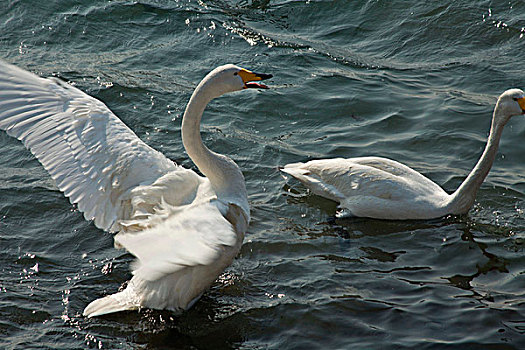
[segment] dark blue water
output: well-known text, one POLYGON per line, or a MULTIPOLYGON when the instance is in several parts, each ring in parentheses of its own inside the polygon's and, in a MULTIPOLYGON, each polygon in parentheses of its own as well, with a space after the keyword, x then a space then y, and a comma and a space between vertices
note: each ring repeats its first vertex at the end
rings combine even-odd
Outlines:
POLYGON ((113 248, 112 236, 93 227, 61 194, 43 168, 19 142, 0 132, 0 349, 160 348, 205 349, 303 349, 396 348, 519 349, 525 347, 525 162, 525 118, 515 117, 506 127, 495 164, 468 215, 428 221, 333 220, 336 204, 311 194, 298 182, 284 179, 276 168, 287 163, 325 157, 375 155, 397 159, 426 175, 449 191, 455 190, 474 165, 483 149, 496 97, 509 87, 525 88, 525 2, 517 1, 74 1, 0 1, 0 58, 44 76, 57 75, 106 103, 143 140, 183 166, 194 168, 184 151, 180 137, 181 115, 193 90, 203 76, 219 64, 230 63, 274 75, 268 91, 248 91, 225 96, 211 103, 204 116, 203 139, 210 148, 233 158, 245 173, 253 218, 240 255, 196 305, 182 316, 148 310, 85 320, 81 311, 91 300, 116 291, 130 276, 131 255, 113 248))

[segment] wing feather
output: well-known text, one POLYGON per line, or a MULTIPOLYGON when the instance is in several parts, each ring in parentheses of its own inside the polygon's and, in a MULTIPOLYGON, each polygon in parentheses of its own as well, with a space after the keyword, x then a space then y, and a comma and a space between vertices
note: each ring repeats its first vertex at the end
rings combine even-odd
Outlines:
POLYGON ((369 196, 387 199, 397 198, 398 199, 444 193, 442 189, 436 184, 421 174, 403 164, 386 158, 376 157, 359 157, 346 159, 341 158, 314 160, 304 163, 295 163, 286 165, 283 171, 292 175, 307 185, 315 193, 329 198, 338 201, 355 196, 369 196))
POLYGON ((151 228, 137 233, 129 234, 121 233, 115 236, 115 242, 125 248, 138 259, 134 265, 133 274, 145 280, 154 281, 164 276, 178 271, 184 267, 202 265, 212 265, 221 257, 223 248, 235 246, 237 242, 237 236, 232 225, 223 215, 217 206, 218 202, 207 202, 197 205, 190 205, 169 216, 166 220, 151 228))
POLYGON ((150 185, 164 175, 179 168, 176 164, 143 142, 100 101, 88 95, 76 88, 55 78, 42 78, 0 60, 0 128, 22 141, 41 163, 55 181, 59 189, 75 204, 88 220, 94 220, 96 226, 102 229, 112 231, 118 230, 117 220, 129 218, 129 214, 123 207, 124 195, 139 186, 150 185))

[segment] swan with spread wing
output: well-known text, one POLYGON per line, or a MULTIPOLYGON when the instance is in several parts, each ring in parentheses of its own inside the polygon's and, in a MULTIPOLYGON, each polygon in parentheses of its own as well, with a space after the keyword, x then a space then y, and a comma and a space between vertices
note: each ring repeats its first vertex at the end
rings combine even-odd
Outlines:
POLYGON ((458 215, 467 213, 474 203, 476 194, 487 175, 494 161, 503 129, 512 116, 525 114, 525 95, 521 89, 511 89, 504 92, 498 99, 493 113, 492 124, 485 149, 481 157, 469 175, 454 193, 448 194, 441 187, 418 172, 399 162, 381 157, 362 157, 346 159, 342 158, 314 160, 304 163, 293 163, 285 165, 281 170, 299 180, 315 194, 338 202, 344 216, 350 216, 397 220, 438 218, 450 214, 458 215))
POLYGON ((199 83, 188 102, 182 121, 182 140, 187 153, 205 177, 178 165, 144 143, 100 101, 61 80, 53 78, 42 78, 0 60, 0 129, 17 138, 34 154, 55 181, 57 186, 82 213, 100 229, 116 233, 115 245, 126 249, 137 258, 133 266, 133 276, 124 290, 91 302, 84 310, 84 315, 90 317, 121 311, 143 308, 164 309, 179 311, 188 309, 230 264, 239 251, 250 219, 249 207, 244 178, 238 166, 229 158, 211 151, 203 144, 200 133, 201 118, 207 104, 213 99, 227 93, 250 88, 268 88, 256 81, 272 78, 267 74, 258 74, 233 65, 224 65, 213 70, 199 83))

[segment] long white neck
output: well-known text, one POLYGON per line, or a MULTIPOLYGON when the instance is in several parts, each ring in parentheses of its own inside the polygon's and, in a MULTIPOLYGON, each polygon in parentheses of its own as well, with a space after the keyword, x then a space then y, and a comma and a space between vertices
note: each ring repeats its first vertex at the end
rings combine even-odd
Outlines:
POLYGON ((206 106, 214 97, 211 84, 207 84, 205 79, 197 87, 191 97, 186 108, 183 118, 181 131, 183 144, 188 155, 199 169, 209 180, 219 199, 236 204, 242 208, 248 213, 249 209, 244 179, 242 173, 237 165, 229 158, 211 151, 203 144, 200 132, 200 126, 202 115, 206 106))
POLYGON ((508 120, 499 116, 499 110, 497 107, 494 111, 491 127, 486 146, 482 155, 473 169, 468 176, 456 191, 451 196, 450 206, 452 214, 464 214, 472 207, 478 190, 489 172, 496 156, 501 136, 505 125, 508 120))

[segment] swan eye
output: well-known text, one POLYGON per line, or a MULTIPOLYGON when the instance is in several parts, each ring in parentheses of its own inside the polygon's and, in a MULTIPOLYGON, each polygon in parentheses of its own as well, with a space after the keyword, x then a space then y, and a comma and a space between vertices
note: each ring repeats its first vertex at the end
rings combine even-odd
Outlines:
POLYGON ((234 76, 237 76, 238 74, 238 72, 236 72, 235 71, 234 76))
POLYGON ((517 100, 519 99, 514 97, 513 100, 515 101, 519 101, 517 100))

